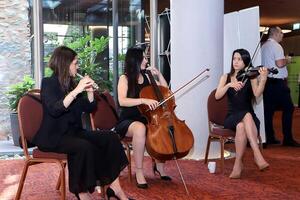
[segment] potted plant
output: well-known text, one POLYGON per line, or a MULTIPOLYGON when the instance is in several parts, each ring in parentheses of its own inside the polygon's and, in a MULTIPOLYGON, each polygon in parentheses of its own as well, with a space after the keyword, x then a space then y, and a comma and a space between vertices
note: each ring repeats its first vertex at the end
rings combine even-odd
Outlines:
POLYGON ((13 141, 15 146, 20 146, 19 141, 20 134, 19 133, 19 127, 17 111, 17 107, 20 99, 23 95, 34 87, 35 83, 34 81, 30 76, 26 75, 25 75, 22 82, 15 84, 10 86, 8 93, 7 91, 9 107, 11 111, 10 115, 11 125, 11 130, 13 141))

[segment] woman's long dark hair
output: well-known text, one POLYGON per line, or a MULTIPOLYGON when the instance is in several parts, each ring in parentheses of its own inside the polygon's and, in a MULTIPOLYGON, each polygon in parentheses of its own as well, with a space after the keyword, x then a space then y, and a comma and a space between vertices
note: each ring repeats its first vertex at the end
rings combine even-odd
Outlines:
POLYGON ((240 54, 243 61, 245 65, 245 67, 252 67, 251 57, 249 52, 247 50, 243 49, 238 49, 234 50, 232 54, 231 65, 230 76, 232 76, 233 75, 235 71, 233 67, 233 61, 234 55, 235 53, 239 53, 240 54))
POLYGON ((77 53, 71 49, 65 46, 61 46, 57 48, 56 48, 53 53, 49 61, 48 66, 53 70, 53 74, 58 77, 62 90, 67 93, 68 92, 74 87, 74 81, 72 77, 70 75, 70 65, 73 61, 77 55, 77 53))
MULTIPOLYGON (((243 61, 245 65, 243 70, 247 67, 253 67, 250 54, 246 49, 237 49, 233 51, 232 55, 231 66, 231 70, 229 74, 230 78, 234 73, 235 71, 233 65, 233 61, 234 55, 235 53, 239 53, 240 54, 243 61)), ((250 93, 252 103, 256 103, 256 100, 252 90, 252 86, 251 88, 251 92, 250 90, 251 95, 250 93)))
POLYGON ((135 47, 133 48, 129 48, 127 51, 125 58, 125 66, 124 73, 127 77, 128 81, 128 96, 131 97, 135 97, 135 89, 138 83, 138 79, 141 69, 140 67, 142 62, 144 58, 143 51, 141 48, 137 48, 135 47))

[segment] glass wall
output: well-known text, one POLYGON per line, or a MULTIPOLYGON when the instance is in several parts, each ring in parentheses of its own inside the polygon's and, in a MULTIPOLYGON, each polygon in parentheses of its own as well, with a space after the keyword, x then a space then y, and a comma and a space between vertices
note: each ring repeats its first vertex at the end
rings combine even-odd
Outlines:
MULTIPOLYGON (((113 54, 113 41, 118 42, 119 61, 119 72, 122 73, 122 63, 123 55, 130 46, 134 46, 138 42, 143 42, 144 38, 144 29, 143 27, 144 21, 143 0, 118 0, 118 7, 117 9, 119 18, 118 31, 118 38, 113 38, 112 7, 112 0, 42 0, 43 31, 44 45, 43 51, 44 57, 45 76, 49 76, 52 71, 46 68, 49 57, 53 51, 57 46, 64 45, 71 47, 78 53, 81 71, 84 75, 86 73, 96 80, 102 89, 107 88, 112 89, 112 76, 113 64, 112 60, 113 54)), ((30 17, 32 14, 32 0, 30 2, 30 17)))

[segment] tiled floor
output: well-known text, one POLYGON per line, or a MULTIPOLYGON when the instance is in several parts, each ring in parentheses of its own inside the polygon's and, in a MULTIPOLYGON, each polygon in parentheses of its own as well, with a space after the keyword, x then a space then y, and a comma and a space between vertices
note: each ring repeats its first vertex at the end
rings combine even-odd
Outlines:
POLYGON ((4 156, 5 155, 9 156, 13 156, 17 154, 19 155, 23 155, 23 151, 22 148, 19 147, 14 145, 12 140, 1 140, 0 143, 0 156, 4 156))

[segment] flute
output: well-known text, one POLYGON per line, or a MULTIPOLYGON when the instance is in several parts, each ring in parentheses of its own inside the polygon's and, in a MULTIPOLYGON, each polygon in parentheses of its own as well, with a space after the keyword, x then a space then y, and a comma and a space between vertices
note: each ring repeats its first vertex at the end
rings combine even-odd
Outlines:
MULTIPOLYGON (((99 86, 94 82, 92 85, 92 87, 96 90, 100 89, 99 88, 99 86)), ((80 78, 81 78, 81 79, 85 77, 80 74, 78 72, 76 75, 80 78)))

